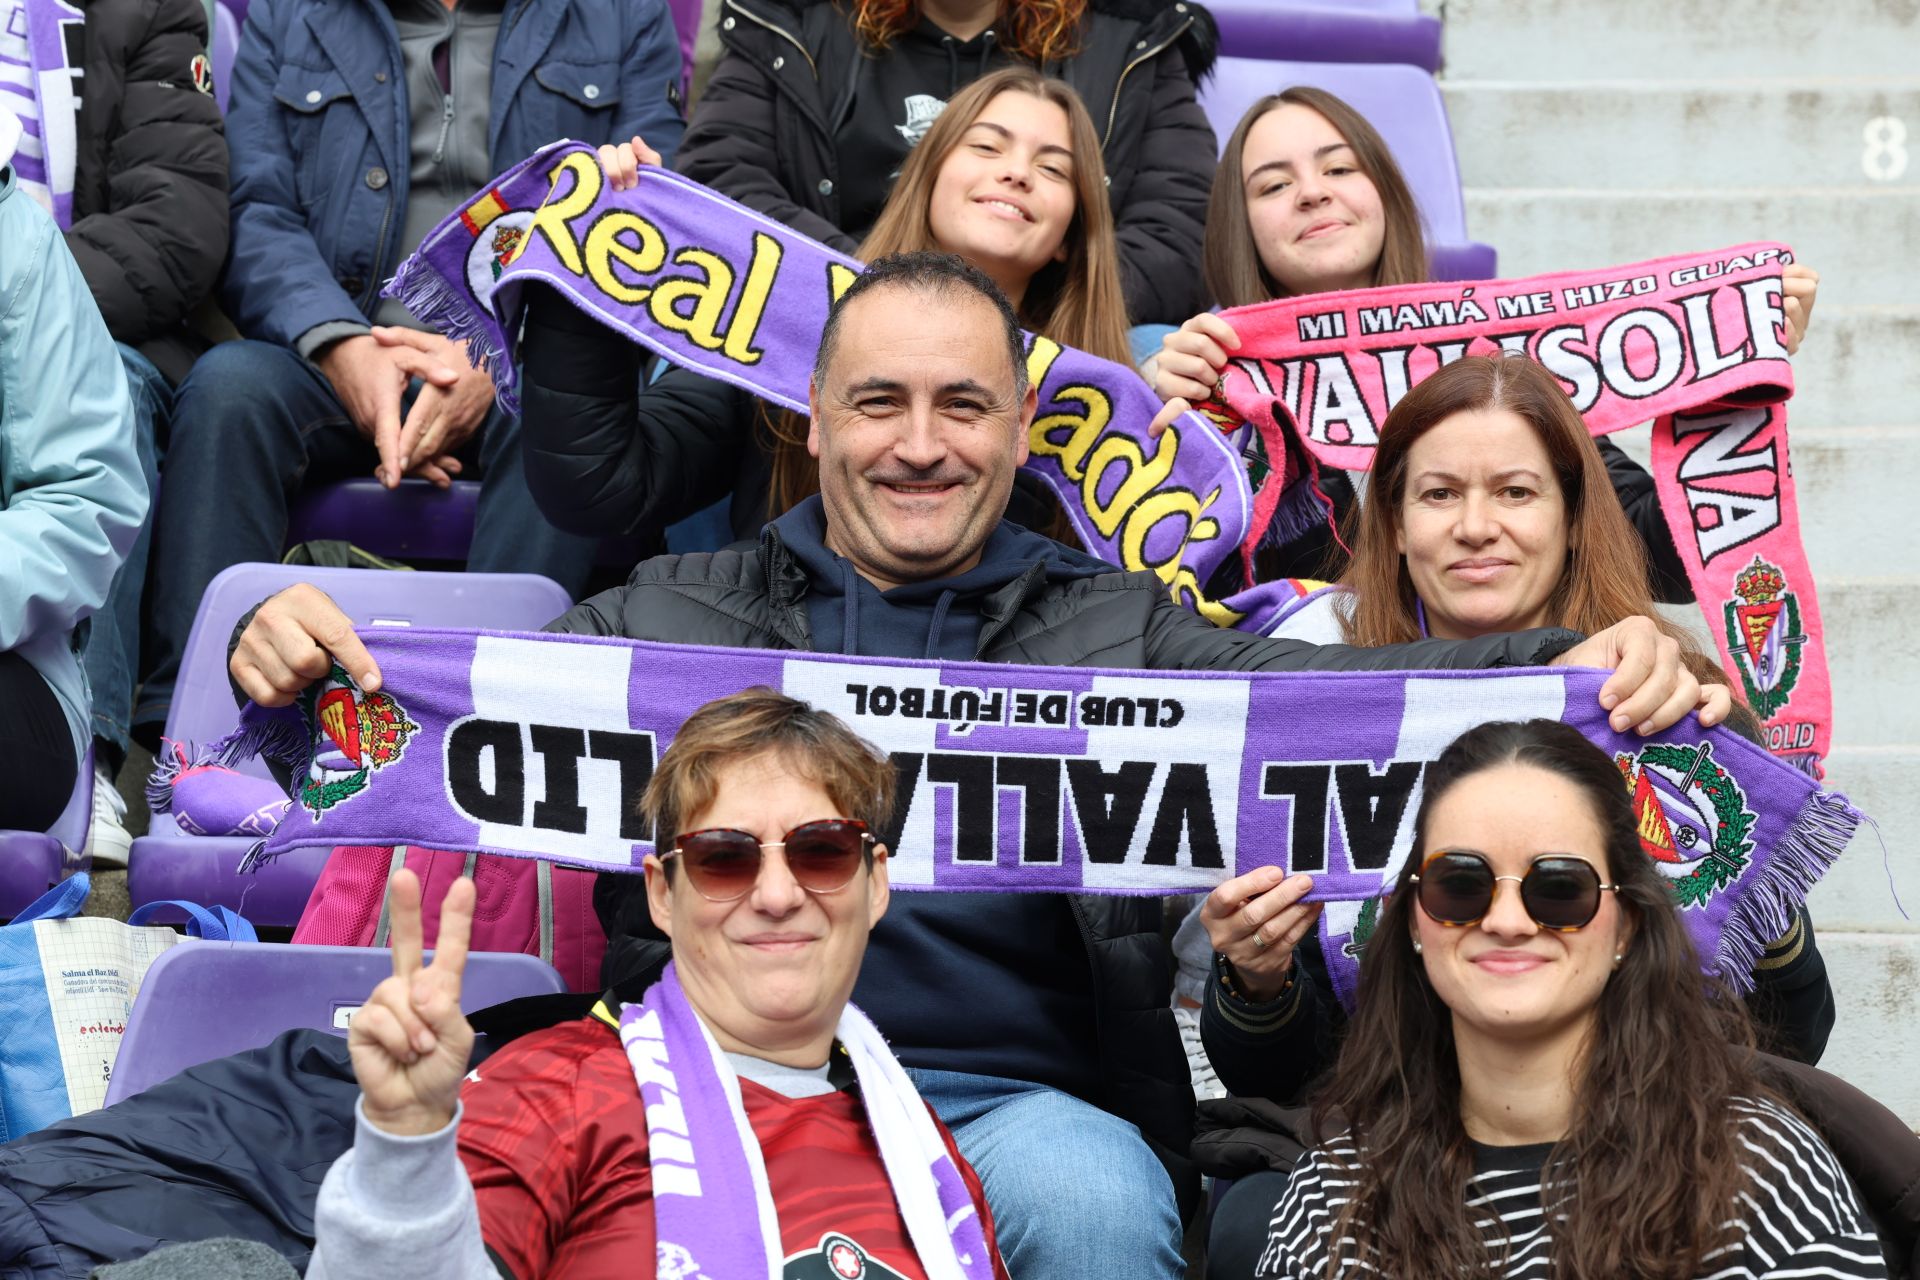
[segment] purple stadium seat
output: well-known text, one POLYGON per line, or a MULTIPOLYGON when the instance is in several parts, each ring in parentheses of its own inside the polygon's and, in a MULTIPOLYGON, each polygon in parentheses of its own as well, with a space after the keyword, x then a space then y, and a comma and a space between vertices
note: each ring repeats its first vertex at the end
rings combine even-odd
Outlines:
MULTIPOLYGON (((266 1045, 279 1034, 298 1027, 344 1032, 349 1018, 379 982, 393 973, 390 950, 261 943, 186 941, 161 953, 141 983, 116 1060, 105 1104, 110 1106, 199 1063, 266 1045)), ((462 1006, 470 1012, 524 996, 562 993, 567 989, 557 970, 537 957, 514 953, 472 952, 464 972, 462 1006)))
POLYGON ((1440 67, 1441 23, 1436 17, 1421 13, 1416 0, 1204 0, 1220 27, 1222 52, 1230 57, 1342 62, 1411 64, 1431 72, 1440 67))
POLYGON ((93 753, 90 744, 79 766, 77 784, 65 810, 47 832, 0 830, 0 920, 10 919, 58 881, 76 870, 85 870, 89 862, 81 853, 89 833, 94 775, 93 753))
MULTIPOLYGON (((560 585, 537 575, 407 572, 241 563, 220 573, 206 590, 189 637, 165 731, 167 738, 201 747, 234 729, 238 716, 226 669, 227 648, 235 622, 264 598, 300 581, 314 584, 329 595, 361 626, 425 626, 536 629, 566 610, 572 602, 560 585)), ((246 876, 236 867, 254 842, 250 837, 193 836, 182 833, 169 815, 154 814, 148 835, 134 839, 129 859, 129 894, 133 904, 170 899, 229 906, 259 926, 294 926, 329 854, 325 849, 294 849, 246 876)), ((243 767, 260 776, 269 776, 265 767, 256 760, 243 767)))
MULTIPOLYGON (((481 483, 457 480, 445 491, 422 479, 404 479, 397 490, 389 491, 371 477, 338 482, 302 491, 293 502, 287 546, 314 539, 343 539, 380 556, 403 561, 465 562, 471 545, 481 483)), ((606 538, 598 544, 598 563, 627 569, 644 556, 644 544, 635 538, 606 538)))
POLYGON ((240 41, 240 25, 244 18, 246 4, 240 3, 237 12, 224 3, 217 3, 213 6, 209 53, 216 100, 223 114, 228 106, 231 71, 240 41))
POLYGON ((387 558, 465 562, 473 534, 480 482, 455 480, 445 491, 422 479, 404 479, 397 490, 390 491, 369 476, 307 489, 294 500, 287 543, 291 545, 312 539, 340 538, 387 558))
POLYGON ((1497 258, 1492 247, 1471 240, 1466 230, 1463 194, 1447 114, 1437 85, 1428 73, 1409 65, 1281 61, 1221 58, 1208 82, 1201 89, 1200 100, 1214 126, 1222 150, 1242 115, 1259 98, 1292 86, 1308 85, 1337 94, 1365 116, 1383 136, 1411 187, 1424 222, 1434 279, 1445 280, 1488 279, 1496 274, 1497 258))

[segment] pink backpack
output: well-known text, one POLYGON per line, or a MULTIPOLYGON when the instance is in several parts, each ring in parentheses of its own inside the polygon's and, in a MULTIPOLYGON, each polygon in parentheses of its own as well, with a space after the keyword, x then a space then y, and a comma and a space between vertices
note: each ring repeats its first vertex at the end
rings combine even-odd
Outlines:
POLYGON ((422 879, 425 944, 431 949, 437 937, 439 908, 454 879, 465 873, 476 881, 476 907, 471 948, 479 951, 518 952, 538 956, 554 966, 573 992, 600 991, 600 972, 607 941, 591 899, 596 874, 537 861, 498 856, 432 851, 413 847, 347 846, 335 848, 310 896, 292 939, 294 943, 383 947, 388 946, 387 881, 403 864, 422 879))

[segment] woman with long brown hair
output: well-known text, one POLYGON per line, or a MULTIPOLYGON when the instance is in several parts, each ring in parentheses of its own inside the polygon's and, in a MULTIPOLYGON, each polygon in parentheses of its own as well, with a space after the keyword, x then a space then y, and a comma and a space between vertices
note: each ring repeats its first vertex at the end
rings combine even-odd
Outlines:
POLYGON ((1412 854, 1385 903, 1362 960, 1358 1007, 1330 1082, 1315 1102, 1316 1131, 1329 1136, 1305 1156, 1273 1208, 1253 1276, 1311 1280, 1342 1275, 1636 1278, 1884 1277, 1887 1272, 1873 1228, 1831 1149, 1759 1076, 1746 1016, 1702 970, 1664 879, 1641 847, 1628 794, 1609 755, 1558 721, 1487 723, 1460 736, 1426 771, 1412 854))
MULTIPOLYGON (((1468 639, 1542 626, 1594 633, 1632 616, 1649 616, 1702 688, 1701 724, 1722 723, 1758 740, 1758 724, 1746 706, 1735 703, 1725 674, 1685 629, 1658 613, 1648 587, 1645 552, 1610 489, 1607 468, 1571 401, 1551 372, 1523 355, 1468 356, 1439 370, 1408 392, 1383 422, 1369 497, 1350 523, 1352 557, 1339 583, 1304 596, 1269 632, 1279 637, 1373 648, 1423 638, 1468 639)), ((1818 1061, 1835 1018, 1835 1001, 1804 909, 1787 932, 1769 945, 1756 971, 1755 1014, 1767 1028, 1774 1048, 1809 1062, 1818 1061)), ((1318 907, 1298 901, 1311 885, 1298 882, 1283 910, 1263 902, 1257 912, 1272 915, 1264 936, 1283 940, 1245 956, 1246 912, 1221 918, 1198 910, 1179 926, 1174 945, 1185 991, 1211 969, 1213 953, 1232 954, 1244 981, 1259 986, 1288 971, 1295 957, 1285 939, 1309 937, 1318 907)), ((1317 943, 1299 948, 1318 969, 1317 943)))
MULTIPOLYGON (((529 487, 549 519, 568 532, 597 536, 638 533, 650 537, 731 494, 731 536, 745 540, 818 489, 815 465, 805 449, 807 418, 763 404, 747 392, 689 370, 673 369, 642 388, 639 349, 537 286, 530 291, 523 355, 524 453, 529 487)), ((863 259, 918 249, 955 253, 994 279, 1029 329, 1117 363, 1129 361, 1116 243, 1095 125, 1071 87, 1022 66, 991 72, 959 93, 908 158, 885 209, 860 251, 863 259)), ((1009 519, 1045 530, 1058 512, 1037 484, 1017 487, 1009 519)), ((650 158, 639 139, 601 152, 617 189, 637 180, 636 161, 650 158)))
POLYGON ((1158 0, 724 0, 717 34, 725 53, 695 105, 675 164, 679 171, 849 255, 878 223, 897 177, 942 110, 970 83, 1004 66, 1024 66, 1071 85, 1098 124, 1097 142, 1111 183, 1101 193, 1117 226, 1125 304, 1120 323, 1177 322, 1203 305, 1198 271, 1215 133, 1196 97, 1196 86, 1212 67, 1219 37, 1203 5, 1158 0))

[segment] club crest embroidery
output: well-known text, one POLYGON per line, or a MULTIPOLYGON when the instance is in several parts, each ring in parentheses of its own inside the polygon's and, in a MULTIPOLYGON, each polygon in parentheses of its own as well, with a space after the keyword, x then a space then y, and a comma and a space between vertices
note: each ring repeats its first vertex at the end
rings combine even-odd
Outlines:
POLYGON ((1358 962, 1374 931, 1380 909, 1385 900, 1384 895, 1367 898, 1362 905, 1356 922, 1348 939, 1341 948, 1344 953, 1358 962))
POLYGON ((190 77, 195 90, 207 96, 212 96, 215 90, 215 86, 210 59, 204 52, 196 55, 190 61, 190 77))
POLYGON ((491 189, 460 212, 460 221, 474 239, 467 251, 466 270, 467 283, 477 299, 491 297, 493 286, 520 251, 533 217, 531 209, 510 210, 498 189, 491 189))
POLYGON ((1787 706, 1801 671, 1801 649, 1808 640, 1802 631, 1798 601, 1781 570, 1757 557, 1735 580, 1735 597, 1724 604, 1727 648, 1739 668, 1748 702, 1762 719, 1769 719, 1787 706))
POLYGON ((316 816, 367 789, 371 774, 401 759, 410 736, 419 728, 392 697, 385 693, 366 694, 358 689, 339 665, 335 663, 314 700, 312 714, 316 748, 307 779, 300 788, 299 803, 316 816))
POLYGON ((871 1257, 857 1242, 840 1233, 828 1233, 822 1237, 816 1247, 788 1257, 783 1264, 782 1280, 903 1280, 898 1272, 871 1257))
POLYGON ((1714 895, 1737 880, 1749 865, 1755 844, 1751 838, 1757 815, 1748 808, 1744 793, 1728 772, 1712 758, 1710 742, 1698 745, 1650 744, 1634 755, 1620 753, 1614 757, 1630 791, 1640 842, 1682 907, 1703 907, 1714 895))

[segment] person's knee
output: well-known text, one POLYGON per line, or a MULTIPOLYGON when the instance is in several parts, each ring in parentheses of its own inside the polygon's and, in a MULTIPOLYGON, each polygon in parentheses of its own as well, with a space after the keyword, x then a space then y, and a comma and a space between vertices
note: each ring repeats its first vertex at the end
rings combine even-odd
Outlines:
POLYGON ((1270 1220, 1275 1206, 1286 1187, 1290 1175, 1277 1171, 1264 1171, 1239 1178, 1221 1194, 1214 1208, 1208 1239, 1207 1280, 1241 1280, 1253 1274, 1268 1244, 1270 1220))
POLYGON ((1134 1125, 1064 1094, 1036 1094, 1012 1103, 982 1174, 1003 1248, 1017 1253, 1036 1248, 1063 1257, 1130 1253, 1142 1258, 1177 1249, 1180 1227, 1171 1177, 1134 1125))
POLYGON ((200 356, 174 396, 170 455, 203 446, 224 454, 236 449, 251 449, 296 435, 300 407, 295 399, 313 377, 295 353, 277 345, 248 339, 218 344, 200 356))

